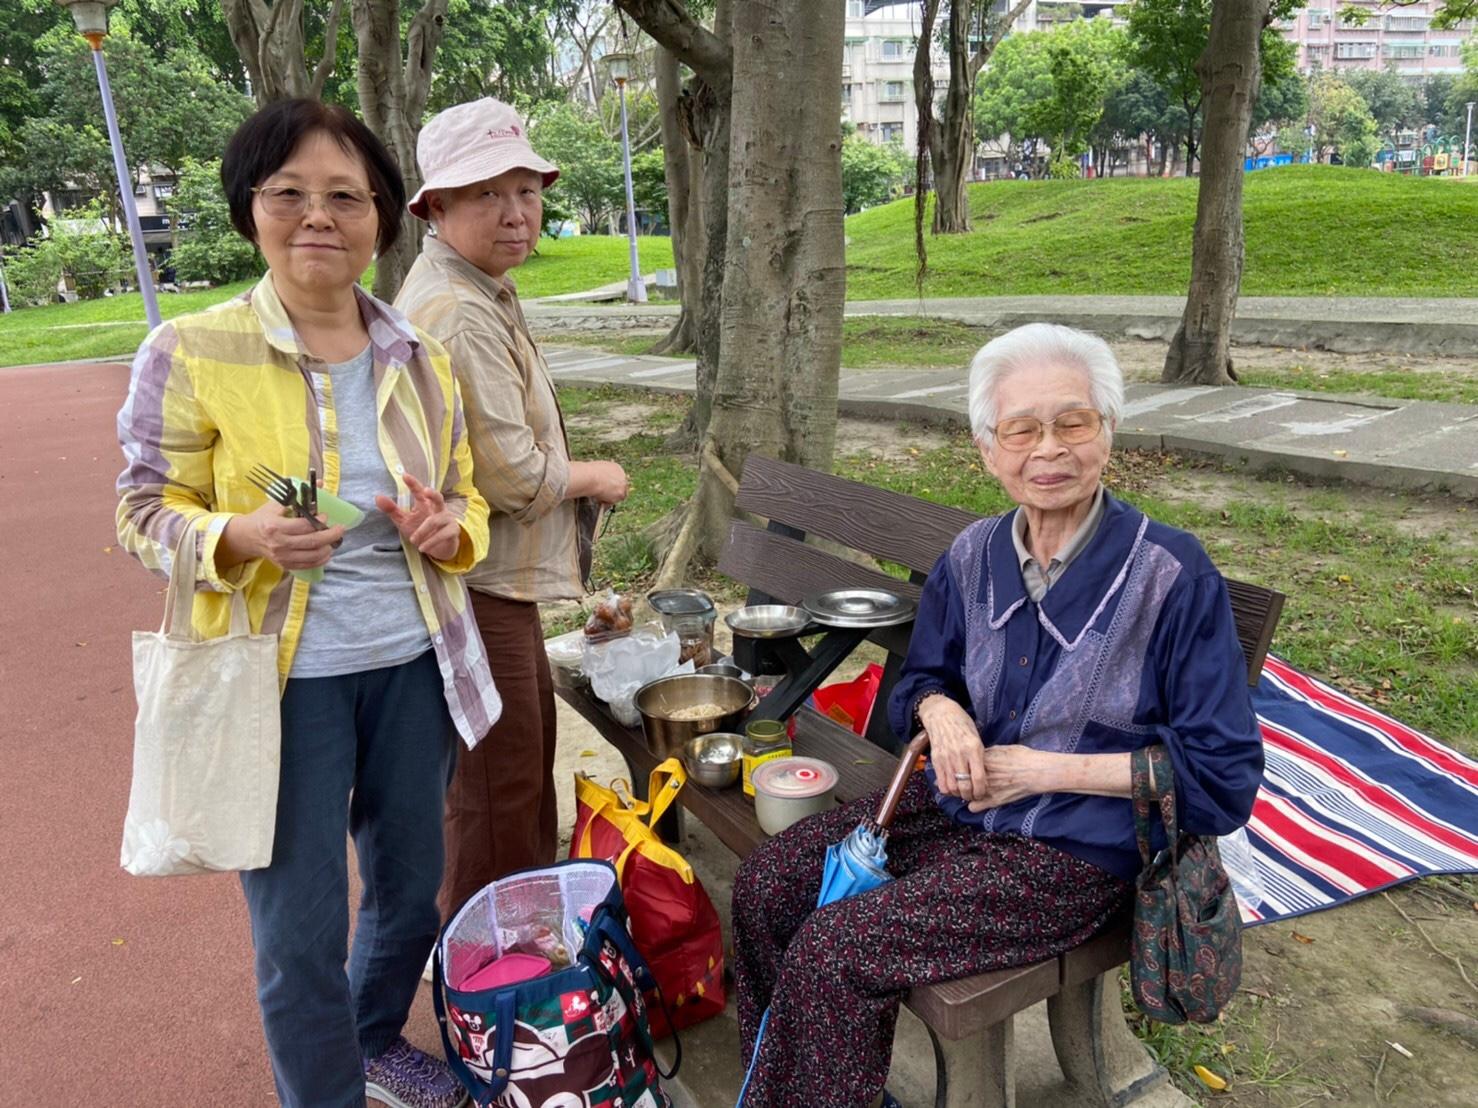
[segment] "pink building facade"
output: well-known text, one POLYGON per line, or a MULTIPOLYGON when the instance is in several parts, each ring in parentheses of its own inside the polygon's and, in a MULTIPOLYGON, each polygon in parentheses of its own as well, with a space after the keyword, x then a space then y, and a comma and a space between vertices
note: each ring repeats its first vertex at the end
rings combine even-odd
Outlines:
POLYGON ((1395 8, 1378 0, 1355 0, 1355 5, 1369 12, 1369 19, 1362 27, 1342 23, 1338 12, 1351 0, 1310 0, 1309 6, 1278 25, 1284 35, 1298 47, 1297 67, 1303 72, 1316 68, 1337 72, 1352 69, 1382 69, 1390 66, 1406 78, 1416 79, 1437 74, 1462 72, 1461 45, 1473 32, 1474 24, 1471 20, 1443 31, 1431 28, 1431 19, 1442 6, 1441 0, 1423 0, 1395 8))

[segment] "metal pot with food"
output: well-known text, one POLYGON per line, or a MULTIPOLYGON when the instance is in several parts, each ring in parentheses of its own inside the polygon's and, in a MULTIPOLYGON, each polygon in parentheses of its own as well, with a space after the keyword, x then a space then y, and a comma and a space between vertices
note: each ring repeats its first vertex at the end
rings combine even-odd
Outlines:
POLYGON ((663 677, 646 684, 635 695, 635 705, 641 717, 648 748, 654 756, 664 758, 679 754, 688 739, 718 731, 733 732, 741 730, 740 724, 754 703, 754 693, 744 681, 731 677, 693 673, 663 677))

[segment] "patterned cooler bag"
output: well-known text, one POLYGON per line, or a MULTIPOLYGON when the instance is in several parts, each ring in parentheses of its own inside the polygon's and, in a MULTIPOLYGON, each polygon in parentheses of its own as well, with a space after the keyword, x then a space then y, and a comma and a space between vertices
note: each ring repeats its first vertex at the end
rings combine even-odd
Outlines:
POLYGON ((434 1002, 449 1066, 479 1106, 503 1108, 671 1108, 659 1079, 673 1076, 682 1057, 679 1045, 672 1072, 658 1073, 643 992, 656 986, 650 970, 632 943, 614 867, 599 861, 571 861, 504 877, 473 896, 443 930, 435 951, 434 1002))

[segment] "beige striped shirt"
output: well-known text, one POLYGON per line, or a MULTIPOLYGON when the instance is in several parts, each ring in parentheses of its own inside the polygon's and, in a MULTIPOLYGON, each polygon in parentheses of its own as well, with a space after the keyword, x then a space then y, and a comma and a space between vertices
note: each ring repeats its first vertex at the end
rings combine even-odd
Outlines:
POLYGON ((548 366, 530 334, 511 278, 494 279, 439 240, 428 236, 394 303, 412 322, 446 346, 462 392, 473 459, 473 480, 491 508, 489 554, 466 578, 471 589, 516 600, 539 601, 577 597, 583 594, 578 556, 576 503, 565 500, 570 458, 566 434, 548 366))

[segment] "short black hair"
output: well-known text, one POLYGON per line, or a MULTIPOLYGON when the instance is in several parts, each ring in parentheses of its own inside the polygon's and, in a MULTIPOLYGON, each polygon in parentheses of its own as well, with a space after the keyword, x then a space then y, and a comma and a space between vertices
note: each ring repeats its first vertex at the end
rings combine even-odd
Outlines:
POLYGON ((221 176, 233 226, 247 241, 257 241, 252 190, 279 170, 309 133, 320 132, 332 137, 345 151, 358 154, 364 163, 378 216, 377 249, 382 257, 399 236, 406 200, 404 181, 393 156, 368 127, 347 108, 304 98, 273 102, 254 113, 235 131, 225 148, 221 165, 221 176))

